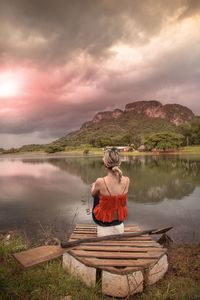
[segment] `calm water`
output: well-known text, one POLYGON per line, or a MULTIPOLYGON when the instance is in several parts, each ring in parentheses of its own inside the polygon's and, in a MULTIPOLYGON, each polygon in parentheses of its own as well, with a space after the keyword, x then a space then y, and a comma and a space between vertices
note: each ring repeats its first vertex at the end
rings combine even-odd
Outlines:
MULTIPOLYGON (((100 158, 83 157, 67 158, 31 159, 16 159, 0 158, 0 229, 21 229, 28 237, 33 239, 42 235, 43 230, 49 232, 60 238, 64 238, 71 231, 71 224, 88 222, 92 222, 91 215, 87 211, 93 207, 89 191, 89 186, 96 178, 104 175, 105 171, 100 158)), ((144 157, 128 157, 123 159, 122 168, 123 172, 130 177, 131 183, 128 195, 128 201, 129 215, 127 223, 138 223, 143 228, 153 228, 174 225, 171 235, 178 242, 200 242, 200 157, 156 156, 146 156, 144 157)))

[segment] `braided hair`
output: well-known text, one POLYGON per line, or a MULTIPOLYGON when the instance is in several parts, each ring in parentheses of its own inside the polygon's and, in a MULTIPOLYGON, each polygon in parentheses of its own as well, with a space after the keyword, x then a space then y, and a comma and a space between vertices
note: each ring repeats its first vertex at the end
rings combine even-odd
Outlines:
POLYGON ((121 161, 118 150, 115 148, 110 148, 112 149, 107 149, 104 154, 103 161, 104 164, 106 168, 110 169, 115 175, 116 173, 119 179, 119 182, 121 182, 122 174, 123 176, 121 169, 119 168, 121 163, 121 161))

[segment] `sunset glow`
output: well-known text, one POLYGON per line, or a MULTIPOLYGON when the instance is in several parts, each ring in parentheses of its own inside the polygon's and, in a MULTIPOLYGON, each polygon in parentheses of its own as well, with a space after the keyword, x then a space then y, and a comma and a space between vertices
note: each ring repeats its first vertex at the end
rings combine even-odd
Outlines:
POLYGON ((13 74, 14 73, 6 72, 8 73, 4 73, 0 74, 0 97, 5 98, 9 97, 7 98, 18 96, 22 90, 22 84, 20 80, 17 75, 13 74))

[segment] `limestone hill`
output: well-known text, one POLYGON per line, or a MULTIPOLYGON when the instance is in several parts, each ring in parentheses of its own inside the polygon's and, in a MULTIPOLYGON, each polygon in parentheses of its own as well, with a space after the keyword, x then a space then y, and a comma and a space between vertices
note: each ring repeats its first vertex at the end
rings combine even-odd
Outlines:
POLYGON ((138 101, 127 104, 124 110, 116 109, 112 111, 106 111, 97 113, 93 119, 83 124, 80 129, 65 136, 50 144, 61 146, 78 146, 82 144, 90 144, 94 146, 102 146, 106 144, 120 144, 131 143, 135 144, 138 140, 142 141, 147 136, 151 133, 166 132, 164 131, 176 132, 180 131, 179 125, 189 122, 195 117, 194 113, 187 107, 177 104, 169 104, 163 105, 159 102, 155 100, 148 101, 138 101))

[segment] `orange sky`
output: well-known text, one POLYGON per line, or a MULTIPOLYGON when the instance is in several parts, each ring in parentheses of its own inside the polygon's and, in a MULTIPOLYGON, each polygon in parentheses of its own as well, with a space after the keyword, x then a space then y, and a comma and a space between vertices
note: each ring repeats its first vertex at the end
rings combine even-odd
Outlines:
POLYGON ((199 88, 200 66, 200 0, 176 0, 172 1, 148 0, 141 1, 137 0, 80 0, 72 1, 30 0, 0 1, 0 147, 6 148, 31 143, 46 143, 64 135, 73 130, 78 129, 83 122, 92 118, 96 112, 118 108, 124 108, 125 104, 134 101, 155 99, 163 103, 177 103, 187 106, 192 109, 195 114, 200 114, 200 95, 199 88))

